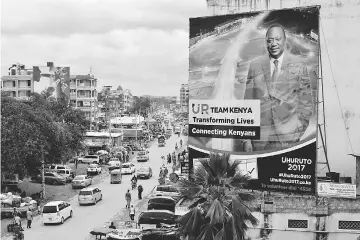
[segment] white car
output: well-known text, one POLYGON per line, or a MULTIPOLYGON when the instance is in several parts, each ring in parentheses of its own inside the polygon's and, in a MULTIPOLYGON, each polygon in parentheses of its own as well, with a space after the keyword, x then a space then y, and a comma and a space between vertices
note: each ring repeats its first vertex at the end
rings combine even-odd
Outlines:
POLYGON ((101 200, 102 200, 102 193, 100 189, 96 187, 89 187, 81 190, 80 190, 78 198, 79 205, 88 204, 92 204, 96 205, 97 202, 101 200))
POLYGON ((50 223, 59 223, 63 224, 64 222, 67 218, 71 218, 73 215, 73 210, 70 204, 64 201, 53 201, 44 205, 42 211, 42 221, 44 225, 50 223))
POLYGON ((147 150, 145 151, 139 151, 137 155, 137 161, 139 162, 144 161, 148 161, 149 159, 149 153, 148 155, 149 151, 147 150))
POLYGON ((94 163, 99 164, 100 162, 100 156, 96 155, 89 155, 82 157, 78 158, 78 162, 81 163, 94 163))
POLYGON ((122 163, 121 172, 123 174, 132 174, 136 172, 136 169, 134 164, 130 163, 124 163, 123 165, 122 163))
POLYGON ((87 173, 90 174, 100 174, 102 169, 101 168, 98 164, 90 164, 87 169, 87 173))

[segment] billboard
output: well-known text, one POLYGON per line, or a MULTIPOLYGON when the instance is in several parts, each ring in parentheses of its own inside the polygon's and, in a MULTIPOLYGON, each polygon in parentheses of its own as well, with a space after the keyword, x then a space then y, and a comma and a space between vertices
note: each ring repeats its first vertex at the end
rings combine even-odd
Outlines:
MULTIPOLYGON (((229 152, 232 159, 240 159, 243 163, 241 171, 250 175, 254 182, 253 187, 261 190, 295 192, 306 194, 315 194, 316 151, 317 149, 317 114, 319 51, 318 37, 319 33, 319 6, 311 7, 208 17, 190 19, 189 78, 189 145, 191 149, 189 153, 190 162, 211 152, 229 152)), ((195 164, 190 163, 190 168, 195 164)))
POLYGON ((42 91, 47 89, 49 96, 58 99, 64 99, 69 102, 70 98, 70 67, 56 67, 52 64, 48 64, 48 66, 33 66, 33 80, 40 83, 36 85, 41 85, 41 89, 36 89, 42 91))

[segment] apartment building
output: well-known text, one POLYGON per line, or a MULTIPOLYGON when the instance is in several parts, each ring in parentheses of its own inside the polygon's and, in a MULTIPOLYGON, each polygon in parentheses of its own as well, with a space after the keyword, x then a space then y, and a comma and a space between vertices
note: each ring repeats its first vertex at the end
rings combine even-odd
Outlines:
POLYGON ((32 69, 25 69, 25 65, 19 64, 13 64, 8 70, 8 75, 2 76, 1 79, 1 91, 6 93, 10 96, 20 100, 28 100, 31 95, 34 91, 33 71, 32 69))
POLYGON ((123 89, 120 85, 116 89, 111 86, 103 86, 102 89, 98 95, 98 110, 99 110, 97 115, 99 120, 103 120, 107 121, 106 118, 108 119, 114 117, 119 117, 126 112, 132 107, 133 101, 133 97, 129 89, 123 89))
POLYGON ((70 75, 70 103, 75 107, 85 112, 87 118, 91 120, 95 120, 97 111, 97 89, 96 91, 97 83, 97 79, 93 75, 87 74, 89 75, 70 75))
POLYGON ((187 110, 188 108, 189 91, 189 85, 187 84, 182 84, 180 90, 180 106, 183 110, 187 110))

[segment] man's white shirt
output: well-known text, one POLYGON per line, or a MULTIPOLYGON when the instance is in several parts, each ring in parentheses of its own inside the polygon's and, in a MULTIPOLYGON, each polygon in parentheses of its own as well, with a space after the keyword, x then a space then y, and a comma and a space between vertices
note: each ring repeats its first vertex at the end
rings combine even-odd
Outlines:
POLYGON ((271 78, 274 72, 275 66, 274 61, 277 60, 278 60, 278 64, 277 68, 279 72, 280 70, 282 65, 284 54, 283 52, 282 55, 277 59, 273 59, 275 58, 270 57, 270 70, 271 78))

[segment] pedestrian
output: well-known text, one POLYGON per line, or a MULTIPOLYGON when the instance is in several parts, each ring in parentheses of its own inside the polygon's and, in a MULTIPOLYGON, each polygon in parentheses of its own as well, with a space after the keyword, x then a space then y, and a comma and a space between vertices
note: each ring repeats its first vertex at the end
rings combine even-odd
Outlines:
POLYGON ((20 226, 20 229, 22 229, 21 223, 21 219, 18 213, 14 218, 14 223, 20 226))
POLYGON ((171 155, 169 153, 167 156, 167 160, 168 164, 171 164, 171 155))
POLYGON ((31 224, 33 219, 32 211, 31 213, 30 209, 29 207, 26 213, 27 219, 27 228, 31 228, 31 224))
POLYGON ((134 221, 135 213, 135 207, 134 209, 133 205, 131 205, 130 210, 130 217, 132 221, 134 221))
POLYGON ((180 160, 181 154, 182 153, 178 153, 178 160, 180 160))
POLYGON ((114 226, 114 222, 111 222, 110 226, 108 227, 111 229, 116 229, 115 224, 114 226))
POLYGON ((75 161, 75 167, 77 170, 78 164, 78 159, 76 157, 74 161, 75 161))
POLYGON ((15 218, 18 214, 18 212, 15 206, 13 209, 13 218, 15 218))
POLYGON ((126 208, 130 208, 131 196, 130 190, 129 189, 125 195, 125 198, 127 202, 126 208))
POLYGON ((138 188, 138 198, 141 199, 142 199, 142 195, 143 189, 142 185, 139 185, 138 188))
POLYGON ((38 215, 39 214, 41 214, 41 209, 40 202, 37 202, 38 215))

